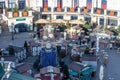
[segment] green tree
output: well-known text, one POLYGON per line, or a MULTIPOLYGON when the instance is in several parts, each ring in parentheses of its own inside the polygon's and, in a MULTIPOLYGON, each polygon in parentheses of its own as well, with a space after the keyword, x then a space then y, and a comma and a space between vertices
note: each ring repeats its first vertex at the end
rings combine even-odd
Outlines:
POLYGON ((88 21, 85 23, 86 24, 82 26, 86 28, 89 29, 91 28, 91 24, 90 21, 88 21))
POLYGON ((120 26, 119 24, 117 31, 119 34, 120 32, 120 26))
POLYGON ((107 30, 109 30, 113 32, 115 34, 113 35, 118 35, 118 33, 117 28, 116 30, 114 26, 112 26, 112 27, 107 30))
POLYGON ((14 12, 18 12, 18 7, 16 5, 14 8, 14 12))
POLYGON ((69 29, 70 29, 70 24, 66 24, 66 28, 69 29))
POLYGON ((28 10, 27 6, 25 9, 24 7, 24 11, 27 12, 28 10))

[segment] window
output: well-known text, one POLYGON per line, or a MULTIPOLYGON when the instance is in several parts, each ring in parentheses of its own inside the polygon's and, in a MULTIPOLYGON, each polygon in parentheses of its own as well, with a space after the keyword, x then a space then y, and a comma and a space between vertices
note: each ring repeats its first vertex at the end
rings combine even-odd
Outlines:
POLYGON ((0 3, 0 13, 3 13, 3 8, 5 8, 5 2, 3 1, 1 2, 0 3))
POLYGON ((9 0, 8 3, 8 8, 14 8, 16 4, 16 0, 9 0))
POLYGON ((108 25, 112 25, 117 26, 118 22, 117 20, 108 19, 108 25))
POLYGON ((56 19, 63 19, 63 16, 56 16, 56 19))
POLYGON ((85 17, 85 19, 84 17, 85 21, 91 21, 91 17, 85 17))
POLYGON ((42 19, 47 19, 47 15, 42 15, 42 19))
POLYGON ((0 2, 0 7, 5 8, 5 2, 0 2))
POLYGON ((99 23, 100 25, 104 25, 104 18, 100 18, 100 22, 99 23))
POLYGON ((76 16, 71 16, 71 20, 77 20, 79 18, 76 16))
POLYGON ((18 6, 19 10, 23 10, 24 9, 26 5, 25 4, 25 0, 19 0, 18 2, 18 6))

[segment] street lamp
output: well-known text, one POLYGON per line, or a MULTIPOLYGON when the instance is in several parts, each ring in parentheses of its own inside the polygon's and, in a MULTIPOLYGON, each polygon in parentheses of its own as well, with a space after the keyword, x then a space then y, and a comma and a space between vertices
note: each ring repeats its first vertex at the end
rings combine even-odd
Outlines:
POLYGON ((12 40, 14 40, 14 26, 13 22, 11 26, 12 28, 12 40))

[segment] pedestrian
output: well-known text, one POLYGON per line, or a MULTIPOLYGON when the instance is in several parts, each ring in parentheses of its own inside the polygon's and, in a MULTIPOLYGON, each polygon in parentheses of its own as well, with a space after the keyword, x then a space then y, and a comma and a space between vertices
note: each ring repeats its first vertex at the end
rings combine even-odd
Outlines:
POLYGON ((34 34, 33 32, 33 38, 37 37, 36 36, 35 32, 34 34))
POLYGON ((92 41, 91 46, 93 48, 95 44, 95 41, 92 41))
POLYGON ((37 35, 39 39, 40 37, 40 31, 37 31, 37 35))
POLYGON ((113 46, 110 42, 109 47, 111 50, 113 46))
POLYGON ((79 43, 81 46, 81 36, 79 36, 78 41, 79 39, 79 43))
POLYGON ((104 62, 103 62, 105 66, 107 66, 108 60, 108 55, 106 53, 104 56, 104 62))

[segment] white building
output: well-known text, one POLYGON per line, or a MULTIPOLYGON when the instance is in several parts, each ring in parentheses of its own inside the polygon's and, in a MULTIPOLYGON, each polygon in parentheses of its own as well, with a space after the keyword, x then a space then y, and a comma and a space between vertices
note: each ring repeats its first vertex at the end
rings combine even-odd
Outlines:
POLYGON ((28 7, 29 4, 28 3, 29 0, 0 0, 0 14, 2 15, 2 19, 5 20, 8 25, 9 30, 11 33, 12 31, 15 32, 15 31, 18 32, 22 31, 20 32, 25 31, 32 31, 33 30, 33 26, 32 22, 33 24, 33 19, 32 10, 29 10, 25 7, 28 7), (26 12, 26 13, 23 12, 27 11, 26 12), (22 29, 21 26, 20 25, 22 25, 22 29), (17 28, 19 29, 16 29, 17 28))
POLYGON ((85 12, 85 8, 87 7, 87 0, 77 0, 77 8, 74 8, 74 11, 73 8, 74 2, 71 2, 75 0, 62 0, 62 4, 61 8, 57 9, 58 7, 58 5, 57 0, 47 0, 48 6, 46 10, 46 6, 45 8, 43 4, 44 4, 43 0, 34 0, 34 3, 36 3, 36 5, 32 4, 29 6, 32 7, 36 10, 41 13, 40 16, 37 17, 42 18, 53 19, 60 18, 68 20, 74 19, 91 20, 93 22, 97 22, 99 26, 110 26, 112 23, 116 27, 120 25, 120 19, 119 21, 120 13, 120 5, 119 7, 120 1, 116 0, 115 1, 113 0, 107 0, 106 4, 106 8, 107 9, 103 10, 101 4, 102 6, 102 0, 90 0, 92 1, 91 4, 92 4, 91 9, 87 10, 87 12, 85 12))
MULTIPOLYGON (((91 5, 92 5, 90 9, 86 8, 87 6, 87 0, 77 0, 77 3, 74 5, 74 0, 61 0, 61 2, 60 6, 57 0, 45 0, 45 1, 43 0, 0 0, 0 6, 9 7, 7 8, 15 7, 15 5, 18 6, 18 9, 22 10, 26 7, 33 8, 31 9, 35 10, 41 14, 38 15, 38 19, 40 18, 53 19, 60 18, 68 20, 75 19, 87 20, 91 20, 91 22, 97 22, 99 26, 108 26, 112 24, 116 27, 120 25, 120 5, 119 7, 120 1, 118 0, 106 0, 106 9, 104 10, 101 5, 102 5, 102 0, 91 0, 91 5), (76 5, 77 6, 76 8, 74 7, 76 5), (44 2, 46 1, 46 3, 44 2), (3 4, 5 5, 2 5, 3 4)), ((29 22, 32 22, 32 20, 29 20, 29 22)), ((11 22, 9 23, 8 24, 8 25, 12 23, 11 22)), ((4 10, 3 13, 5 12, 4 10)), ((28 21, 27 19, 26 21, 28 21)))

